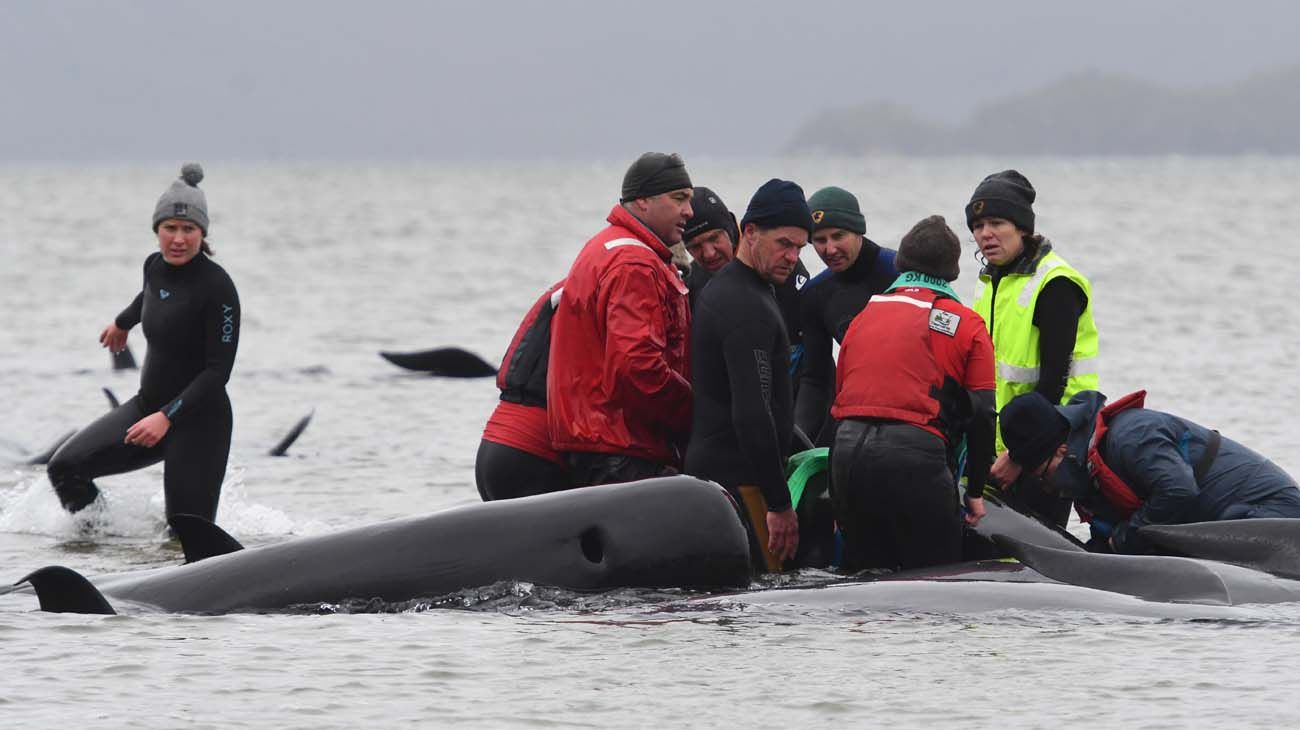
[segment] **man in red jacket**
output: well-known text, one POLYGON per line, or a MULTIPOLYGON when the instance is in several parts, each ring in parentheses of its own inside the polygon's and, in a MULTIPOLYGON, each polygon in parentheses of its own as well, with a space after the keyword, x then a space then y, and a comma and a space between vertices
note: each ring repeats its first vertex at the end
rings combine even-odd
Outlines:
POLYGON ((575 486, 623 482, 661 475, 679 468, 691 421, 691 395, 688 348, 690 320, 687 288, 673 266, 669 247, 679 242, 691 214, 692 183, 678 154, 645 153, 632 164, 624 177, 621 200, 606 217, 609 225, 586 243, 571 267, 553 320, 547 389, 548 420, 553 447, 564 454, 575 486))
POLYGON ((832 416, 840 420, 831 454, 831 489, 836 518, 845 539, 843 568, 912 569, 960 561, 962 526, 953 470, 963 437, 967 438, 966 489, 967 522, 974 526, 984 514, 982 495, 993 455, 994 411, 994 362, 992 344, 981 317, 960 302, 948 284, 959 275, 960 242, 941 216, 932 216, 916 224, 901 240, 896 260, 900 277, 882 294, 874 295, 849 326, 840 351, 832 416))

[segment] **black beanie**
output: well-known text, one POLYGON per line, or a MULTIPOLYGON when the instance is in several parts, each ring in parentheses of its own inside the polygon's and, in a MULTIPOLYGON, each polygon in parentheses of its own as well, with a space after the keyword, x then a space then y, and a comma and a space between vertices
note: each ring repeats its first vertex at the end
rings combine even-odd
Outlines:
POLYGON ((1036 469, 1051 457, 1058 446, 1065 442, 1069 432, 1069 423, 1051 402, 1039 392, 1033 391, 1013 398, 999 413, 1000 429, 1011 459, 1026 470, 1036 469))
POLYGON ((738 241, 738 232, 735 217, 717 194, 707 187, 695 187, 691 203, 693 216, 687 221, 682 240, 687 243, 697 236, 716 229, 725 230, 734 246, 738 241))
POLYGON ((641 155, 628 169, 623 180, 620 202, 625 203, 637 199, 650 197, 675 190, 693 187, 681 157, 677 153, 669 154, 654 152, 648 152, 641 155))
POLYGON ((773 178, 761 186, 752 197, 741 223, 741 229, 751 222, 767 228, 786 226, 798 227, 806 230, 811 238, 814 228, 811 212, 801 187, 793 182, 773 178))
POLYGON ((988 176, 977 186, 965 210, 968 228, 973 230, 974 222, 982 218, 994 217, 1006 219, 1028 234, 1034 234, 1035 216, 1031 206, 1036 197, 1036 191, 1030 182, 1017 170, 1006 170, 988 176))
POLYGON ((961 252, 961 244, 956 234, 951 230, 942 216, 932 215, 915 224, 901 240, 896 256, 895 265, 899 272, 913 271, 944 279, 950 282, 956 280, 960 273, 959 261, 961 252))

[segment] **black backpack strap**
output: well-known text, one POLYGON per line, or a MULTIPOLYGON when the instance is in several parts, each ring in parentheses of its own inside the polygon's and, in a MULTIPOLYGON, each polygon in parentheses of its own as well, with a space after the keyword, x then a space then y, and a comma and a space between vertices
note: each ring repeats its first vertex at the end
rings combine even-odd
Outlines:
POLYGON ((1198 484, 1205 477, 1216 458, 1221 444, 1222 439, 1220 433, 1216 430, 1212 430, 1206 444, 1205 452, 1202 457, 1194 467, 1194 476, 1198 484))

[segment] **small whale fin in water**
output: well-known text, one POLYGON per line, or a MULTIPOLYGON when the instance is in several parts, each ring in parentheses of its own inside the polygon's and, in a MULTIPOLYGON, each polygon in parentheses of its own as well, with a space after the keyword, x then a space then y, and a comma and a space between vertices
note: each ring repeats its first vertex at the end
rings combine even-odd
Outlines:
POLYGON ((52 457, 65 442, 75 435, 76 431, 69 431, 58 438, 48 447, 44 450, 28 458, 25 462, 30 465, 44 465, 48 463, 52 457))
POLYGON ((308 414, 300 419, 295 425, 267 454, 271 456, 284 456, 289 448, 303 432, 311 420, 314 415, 314 407, 308 414))
POLYGON ((402 368, 447 377, 475 378, 480 377, 493 377, 497 375, 497 369, 472 352, 456 347, 447 347, 423 351, 403 353, 379 352, 381 357, 402 368))
POLYGON ((124 370, 137 369, 137 364, 128 346, 123 348, 120 352, 115 353, 111 353, 112 363, 113 370, 124 370))
POLYGON ((1150 525, 1139 528, 1138 533, 1141 537, 1163 548, 1191 557, 1227 562, 1290 579, 1300 579, 1300 519, 1272 518, 1259 518, 1183 524, 1179 525, 1150 525))
POLYGON ((181 543, 186 559, 187 564, 213 557, 243 550, 244 546, 214 523, 202 517, 183 513, 172 515, 168 521, 170 527, 181 543))
POLYGON ((110 405, 110 410, 118 408, 120 406, 120 402, 111 389, 104 387, 102 390, 110 405))
POLYGON ((21 579, 18 583, 30 583, 36 591, 41 610, 46 612, 100 614, 111 615, 117 613, 100 592, 84 577, 71 569, 60 566, 50 566, 38 570, 21 579))

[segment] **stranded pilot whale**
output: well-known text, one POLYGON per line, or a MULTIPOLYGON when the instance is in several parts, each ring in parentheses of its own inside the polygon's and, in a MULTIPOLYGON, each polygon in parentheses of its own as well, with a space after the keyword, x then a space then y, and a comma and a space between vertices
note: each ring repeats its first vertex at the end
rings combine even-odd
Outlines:
MULTIPOLYGON (((184 565, 88 579, 64 567, 53 566, 33 572, 18 582, 32 584, 44 611, 110 613, 114 602, 129 602, 168 611, 214 614, 241 611, 273 611, 300 605, 377 598, 390 603, 437 596, 504 580, 519 580, 578 590, 601 590, 625 587, 739 588, 750 584, 748 539, 735 504, 721 487, 683 475, 466 506, 436 513, 246 549, 213 525, 206 529, 205 545, 184 565)), ((194 526, 177 522, 183 544, 194 526)))

